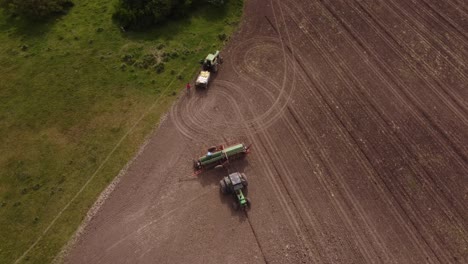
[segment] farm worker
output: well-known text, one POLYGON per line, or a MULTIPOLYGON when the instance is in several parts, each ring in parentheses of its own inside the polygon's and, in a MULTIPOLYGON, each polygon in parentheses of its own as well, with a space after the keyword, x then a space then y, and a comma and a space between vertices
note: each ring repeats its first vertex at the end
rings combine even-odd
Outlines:
POLYGON ((187 83, 186 87, 187 91, 190 91, 191 87, 190 83, 187 83))
POLYGON ((209 150, 207 154, 208 157, 212 155, 212 154, 209 150))

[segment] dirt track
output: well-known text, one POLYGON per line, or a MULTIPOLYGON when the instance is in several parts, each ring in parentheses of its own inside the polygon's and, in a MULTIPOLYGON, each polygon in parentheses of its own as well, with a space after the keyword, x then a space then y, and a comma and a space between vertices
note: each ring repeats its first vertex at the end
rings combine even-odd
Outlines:
POLYGON ((468 263, 468 4, 461 0, 323 1, 312 0, 250 0, 246 2, 245 18, 240 30, 223 52, 224 63, 215 81, 207 91, 185 95, 173 106, 168 117, 88 226, 67 258, 70 263, 378 263, 468 263), (253 143, 253 152, 245 161, 234 163, 230 169, 244 171, 249 177, 249 195, 254 205, 247 214, 230 209, 231 197, 223 197, 218 190, 218 180, 227 172, 220 168, 195 177, 191 176, 191 159, 202 154, 207 146, 223 143, 253 143))

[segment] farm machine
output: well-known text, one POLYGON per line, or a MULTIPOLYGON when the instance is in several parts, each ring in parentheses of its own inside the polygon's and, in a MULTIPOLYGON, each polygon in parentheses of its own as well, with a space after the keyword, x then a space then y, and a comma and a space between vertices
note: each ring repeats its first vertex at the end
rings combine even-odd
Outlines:
POLYGON ((222 59, 219 54, 219 51, 217 51, 213 54, 208 54, 206 58, 200 62, 202 65, 202 69, 196 80, 195 85, 196 87, 201 88, 207 88, 212 74, 217 72, 218 70, 218 65, 222 63, 222 59))
POLYGON ((248 185, 247 179, 244 173, 234 172, 223 178, 220 182, 220 191, 224 194, 234 194, 236 201, 233 202, 233 208, 238 211, 240 208, 245 209, 250 208, 251 204, 250 199, 245 197, 243 190, 245 191, 248 185))
POLYGON ((241 158, 248 154, 251 146, 247 146, 241 143, 227 147, 223 145, 215 146, 210 147, 207 151, 207 154, 201 157, 194 161, 194 166, 195 174, 197 175, 206 169, 210 169, 220 165, 222 166, 229 163, 229 161, 241 158))

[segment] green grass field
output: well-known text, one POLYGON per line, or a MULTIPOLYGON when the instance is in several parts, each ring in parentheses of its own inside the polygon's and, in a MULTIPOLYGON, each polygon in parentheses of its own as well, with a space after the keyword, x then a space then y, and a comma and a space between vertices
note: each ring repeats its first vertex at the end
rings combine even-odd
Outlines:
POLYGON ((146 113, 144 117, 113 153, 89 184, 21 261, 27 263, 50 263, 72 235, 99 194, 136 152, 144 140, 156 125, 161 116, 184 88, 184 83, 193 78, 199 66, 198 61, 208 53, 220 48, 223 44, 218 35, 222 33, 231 34, 239 22, 242 11, 243 0, 231 0, 222 10, 211 7, 200 8, 189 17, 175 21, 148 31, 136 33, 121 32, 111 18, 115 0, 79 0, 68 14, 53 19, 45 23, 33 23, 11 18, 0 12, 0 224, 0 263, 13 263, 32 245, 99 167, 127 132, 146 113), (152 66, 164 62, 164 71, 160 73, 152 66), (156 102, 156 106, 149 111, 150 106, 156 102))

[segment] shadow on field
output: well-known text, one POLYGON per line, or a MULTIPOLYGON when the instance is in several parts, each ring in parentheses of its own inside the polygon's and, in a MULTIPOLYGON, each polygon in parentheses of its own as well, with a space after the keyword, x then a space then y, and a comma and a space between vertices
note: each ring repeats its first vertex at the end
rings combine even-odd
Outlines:
POLYGON ((55 23, 61 20, 63 16, 65 16, 67 12, 69 12, 71 7, 69 7, 65 13, 60 13, 54 14, 47 18, 43 19, 36 19, 26 18, 19 15, 9 14, 3 11, 1 15, 2 19, 0 21, 0 31, 8 32, 9 36, 21 37, 25 39, 36 39, 45 37, 50 30, 51 30, 55 23))

